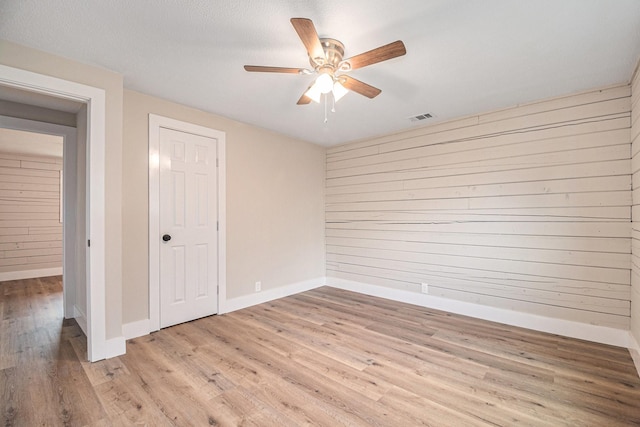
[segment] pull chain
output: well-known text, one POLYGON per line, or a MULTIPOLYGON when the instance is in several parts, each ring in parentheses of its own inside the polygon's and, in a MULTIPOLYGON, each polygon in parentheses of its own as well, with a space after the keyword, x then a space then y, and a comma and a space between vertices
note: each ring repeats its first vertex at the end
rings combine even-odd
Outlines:
POLYGON ((324 123, 326 124, 328 122, 327 113, 327 99, 328 95, 326 93, 324 96, 324 123))

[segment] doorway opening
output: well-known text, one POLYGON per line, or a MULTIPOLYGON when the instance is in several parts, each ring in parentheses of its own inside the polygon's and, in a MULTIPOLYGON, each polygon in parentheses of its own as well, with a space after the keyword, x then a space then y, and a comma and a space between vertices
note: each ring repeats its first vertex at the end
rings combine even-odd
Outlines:
POLYGON ((0 116, 0 248, 3 252, 0 261, 0 281, 15 280, 29 278, 62 275, 63 221, 62 191, 63 179, 63 136, 9 129, 2 123, 9 118, 0 116))
MULTIPOLYGON (((105 134, 105 91, 101 89, 72 82, 11 67, 0 65, 0 87, 6 93, 18 93, 20 102, 35 105, 39 102, 50 103, 55 106, 71 102, 81 105, 82 110, 77 114, 77 146, 81 146, 83 141, 86 148, 85 174, 80 181, 86 183, 85 225, 83 229, 86 237, 86 246, 83 239, 83 249, 75 253, 84 252, 87 261, 83 263, 86 283, 86 313, 87 357, 90 362, 125 353, 124 339, 120 337, 112 340, 106 340, 105 273, 105 134)), ((68 280, 70 273, 64 270, 64 275, 68 280)), ((67 269, 63 262, 63 270, 67 269)))
MULTIPOLYGON (((86 257, 82 256, 86 232, 85 186, 84 159, 79 166, 77 155, 78 148, 76 127, 8 116, 0 116, 0 157, 5 160, 0 168, 0 192, 2 196, 2 243, 6 249, 4 262, 0 269, 0 281, 15 280, 63 275, 63 312, 65 318, 75 318, 83 331, 87 334, 86 301, 86 257)), ((33 117, 58 111, 6 100, 6 91, 0 90, 0 108, 3 113, 33 117)), ((67 113, 69 124, 75 124, 75 114, 67 113)))

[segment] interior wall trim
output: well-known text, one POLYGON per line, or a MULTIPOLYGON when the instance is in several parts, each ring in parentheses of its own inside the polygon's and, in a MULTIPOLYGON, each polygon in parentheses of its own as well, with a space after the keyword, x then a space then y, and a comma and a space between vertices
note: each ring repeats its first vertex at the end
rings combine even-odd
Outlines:
POLYGON ((105 349, 104 358, 107 359, 119 356, 125 354, 126 350, 126 342, 124 336, 119 336, 114 338, 108 339, 106 341, 105 349))
POLYGON ((19 280, 55 276, 63 275, 63 271, 62 267, 52 267, 54 268, 49 268, 30 270, 15 271, 5 272, 0 273, 0 282, 7 281, 15 280, 19 280))
MULTIPOLYGON (((319 278, 307 280, 252 294, 227 300, 221 305, 225 307, 225 311, 217 314, 223 314, 274 300, 324 286, 326 279, 324 276, 319 278)), ((123 334, 125 339, 131 339, 150 334, 153 330, 154 332, 152 319, 144 319, 123 324, 123 334)))
POLYGON ((151 332, 151 323, 150 319, 142 319, 142 320, 126 323, 122 326, 124 338, 127 340, 147 335, 151 332))
POLYGON ((219 313, 221 314, 230 312, 271 301, 324 286, 326 280, 325 276, 312 279, 306 280, 282 286, 276 288, 250 294, 226 300, 224 306, 226 311, 219 313))
POLYGON ((74 304, 73 309, 73 315, 72 317, 74 318, 85 335, 87 335, 87 318, 86 314, 81 308, 74 304))
POLYGON ((415 305, 500 323, 558 335, 626 348, 630 347, 629 337, 631 333, 627 330, 588 324, 567 320, 542 316, 449 299, 396 289, 392 289, 375 285, 331 277, 327 277, 327 286, 328 286, 415 305))
POLYGON ((630 331, 629 334, 629 351, 639 376, 640 376, 640 345, 634 336, 630 331))
POLYGON ((104 89, 83 84, 0 64, 0 84, 19 89, 43 94, 59 98, 68 99, 87 104, 88 114, 87 132, 88 156, 88 203, 89 207, 88 224, 89 237, 93 244, 88 252, 87 319, 87 356, 90 362, 97 361, 105 358, 107 354, 115 354, 124 347, 110 348, 111 340, 107 340, 106 301, 106 222, 105 191, 106 165, 105 161, 106 139, 106 93, 104 89))

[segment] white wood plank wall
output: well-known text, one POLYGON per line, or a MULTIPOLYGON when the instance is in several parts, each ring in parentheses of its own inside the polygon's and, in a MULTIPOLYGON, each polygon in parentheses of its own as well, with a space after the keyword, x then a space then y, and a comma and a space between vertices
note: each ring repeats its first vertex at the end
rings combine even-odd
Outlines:
POLYGON ((0 273, 62 267, 62 224, 60 220, 60 171, 62 167, 62 159, 25 156, 0 152, 0 273))
POLYGON ((632 146, 633 200, 632 219, 633 217, 632 244, 632 307, 631 330, 638 343, 640 343, 640 63, 639 63, 632 81, 632 125, 631 136, 632 146))
POLYGON ((420 293, 422 282, 428 283, 431 295, 581 322, 627 329, 630 323, 631 229, 632 184, 630 151, 631 87, 625 85, 544 101, 404 132, 389 136, 332 147, 327 152, 326 225, 327 276, 420 293))

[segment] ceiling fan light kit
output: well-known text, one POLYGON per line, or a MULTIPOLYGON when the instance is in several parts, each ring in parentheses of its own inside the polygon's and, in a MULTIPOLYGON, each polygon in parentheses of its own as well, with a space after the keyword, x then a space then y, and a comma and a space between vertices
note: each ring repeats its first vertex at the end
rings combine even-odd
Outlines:
POLYGON ((333 96, 336 102, 338 101, 345 95, 349 92, 342 84, 339 80, 339 79, 334 83, 332 91, 333 95, 333 96))
POLYGON ((350 91, 358 93, 369 98, 373 98, 380 94, 381 90, 351 77, 343 73, 407 54, 403 42, 399 40, 344 60, 344 45, 340 41, 330 38, 319 38, 313 23, 310 19, 302 18, 292 18, 291 22, 306 49, 312 69, 245 65, 245 70, 251 72, 267 72, 301 74, 319 74, 314 82, 304 93, 297 102, 298 105, 305 105, 313 101, 319 103, 325 94, 325 111, 326 109, 326 98, 331 92, 334 104, 350 91))
POLYGON ((333 88, 334 80, 333 76, 328 72, 321 72, 321 73, 316 80, 313 87, 317 87, 321 94, 326 94, 331 92, 333 88))

